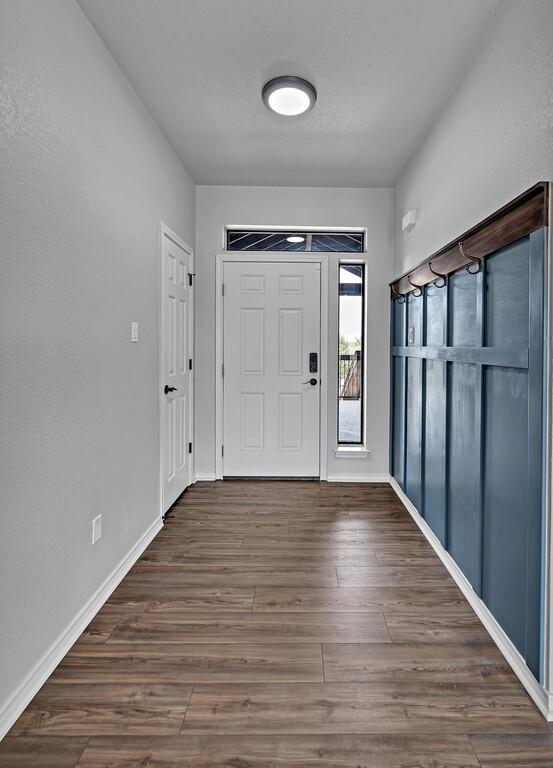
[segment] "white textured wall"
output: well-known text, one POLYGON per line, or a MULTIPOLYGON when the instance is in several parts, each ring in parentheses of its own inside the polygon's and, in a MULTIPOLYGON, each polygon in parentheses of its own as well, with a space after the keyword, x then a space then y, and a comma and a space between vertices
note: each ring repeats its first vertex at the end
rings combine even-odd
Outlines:
POLYGON ((395 191, 395 272, 399 275, 539 180, 553 180, 553 0, 504 0, 470 67, 428 136, 425 144, 413 158, 398 182, 395 191), (418 208, 418 223, 408 236, 401 233, 401 218, 406 210, 418 208))
MULTIPOLYGON (((388 474, 389 306, 387 283, 392 277, 392 216, 393 194, 391 189, 358 189, 199 186, 196 190, 196 270, 197 274, 195 299, 196 319, 196 471, 202 474, 215 473, 215 255, 223 250, 225 225, 311 227, 367 227, 368 268, 367 277, 369 282, 367 355, 368 399, 366 411, 367 446, 372 450, 369 459, 337 460, 333 454, 337 403, 329 397, 329 441, 328 474, 388 474)), ((329 261, 329 339, 337 339, 337 255, 329 261)), ((335 371, 329 370, 329 381, 335 379, 335 371)))
POLYGON ((194 185, 74 0, 0 0, 0 259, 0 357, 0 711, 32 668, 159 514, 157 393, 159 224, 161 219, 191 243, 194 237, 194 185), (103 513, 103 539, 91 547, 91 519, 103 513), (129 344, 130 320, 140 322, 140 344, 129 344))

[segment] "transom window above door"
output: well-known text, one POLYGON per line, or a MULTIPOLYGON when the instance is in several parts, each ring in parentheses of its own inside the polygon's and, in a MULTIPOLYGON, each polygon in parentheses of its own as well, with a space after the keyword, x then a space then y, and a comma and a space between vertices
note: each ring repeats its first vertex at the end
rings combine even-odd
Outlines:
POLYGON ((364 232, 360 231, 338 232, 314 231, 282 231, 238 229, 226 228, 226 249, 230 251, 267 251, 363 253, 365 248, 364 232))

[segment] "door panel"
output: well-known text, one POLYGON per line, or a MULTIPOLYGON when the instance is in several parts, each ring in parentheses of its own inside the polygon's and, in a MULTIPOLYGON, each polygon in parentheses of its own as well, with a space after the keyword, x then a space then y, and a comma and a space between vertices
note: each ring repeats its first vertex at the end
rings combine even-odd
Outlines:
POLYGON ((279 447, 282 449, 297 450, 301 449, 302 398, 302 395, 297 393, 281 393, 279 396, 279 447))
POLYGON ((279 343, 280 375, 301 375, 302 328, 302 309, 280 309, 279 316, 279 330, 280 332, 279 343))
POLYGON ((262 450, 264 443, 264 397, 263 393, 241 393, 241 445, 240 443, 241 450, 247 450, 249 449, 262 450))
POLYGON ((162 458, 163 508, 165 512, 191 482, 191 458, 188 445, 191 441, 191 410, 190 406, 191 376, 188 361, 191 356, 191 310, 189 278, 191 255, 164 234, 162 252, 162 316, 161 320, 162 376, 162 388, 166 386, 175 389, 166 393, 162 392, 162 458))
POLYGON ((240 312, 241 316, 241 375, 254 374, 262 374, 264 369, 264 338, 265 334, 264 323, 264 308, 241 308, 240 312))
POLYGON ((316 353, 320 361, 320 264, 229 262, 224 265, 224 326, 223 333, 224 355, 224 476, 319 476, 319 432, 320 374, 309 372, 309 353, 316 353), (317 379, 314 387, 308 382, 311 378, 317 379))

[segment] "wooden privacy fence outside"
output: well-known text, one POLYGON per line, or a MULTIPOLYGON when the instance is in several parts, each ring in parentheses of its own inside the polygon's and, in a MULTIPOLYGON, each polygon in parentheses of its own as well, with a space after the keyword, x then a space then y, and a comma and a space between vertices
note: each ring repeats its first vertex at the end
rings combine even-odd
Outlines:
POLYGON ((361 394, 361 352, 357 351, 352 354, 339 354, 339 397, 342 399, 351 399, 356 400, 360 398, 361 394))

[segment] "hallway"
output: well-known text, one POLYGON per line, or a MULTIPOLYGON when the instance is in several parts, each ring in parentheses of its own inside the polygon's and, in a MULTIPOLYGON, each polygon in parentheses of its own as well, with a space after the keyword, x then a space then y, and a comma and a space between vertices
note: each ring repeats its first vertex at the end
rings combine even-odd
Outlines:
POLYGON ((553 735, 454 583, 389 486, 296 482, 226 482, 195 484, 172 506, 164 527, 0 745, 0 766, 95 768, 130 766, 268 768, 275 766, 398 768, 405 766, 544 766, 553 764, 553 735))

